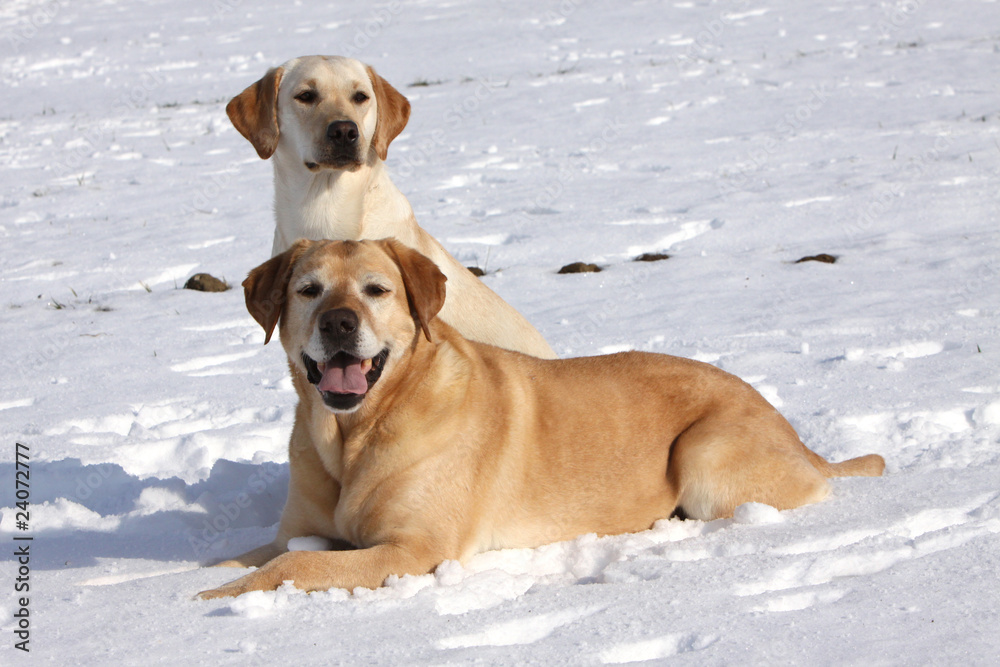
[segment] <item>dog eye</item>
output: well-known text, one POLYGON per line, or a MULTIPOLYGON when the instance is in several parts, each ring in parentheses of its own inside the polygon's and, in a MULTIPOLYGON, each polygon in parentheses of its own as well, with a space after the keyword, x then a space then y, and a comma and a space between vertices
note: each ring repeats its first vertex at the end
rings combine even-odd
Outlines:
POLYGON ((374 297, 378 297, 389 293, 390 290, 381 286, 377 284, 368 284, 364 289, 364 293, 369 296, 374 297))
POLYGON ((312 298, 318 296, 322 292, 322 288, 317 284, 311 283, 301 287, 298 291, 298 293, 303 296, 308 298, 312 298))
POLYGON ((295 95, 294 99, 306 104, 309 104, 317 100, 317 95, 315 91, 309 90, 305 90, 296 95, 295 95))
POLYGON ((353 97, 353 101, 357 104, 361 104, 365 102, 369 99, 369 96, 365 93, 361 91, 357 91, 353 97))

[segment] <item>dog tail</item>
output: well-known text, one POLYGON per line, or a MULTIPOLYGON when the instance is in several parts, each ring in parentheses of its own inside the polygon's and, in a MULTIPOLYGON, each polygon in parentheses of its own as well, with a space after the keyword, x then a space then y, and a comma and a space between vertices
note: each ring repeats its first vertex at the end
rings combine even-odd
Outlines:
POLYGON ((858 476, 881 476, 885 467, 885 461, 882 456, 875 454, 866 455, 835 463, 830 463, 817 454, 806 448, 812 463, 819 471, 827 477, 858 476))

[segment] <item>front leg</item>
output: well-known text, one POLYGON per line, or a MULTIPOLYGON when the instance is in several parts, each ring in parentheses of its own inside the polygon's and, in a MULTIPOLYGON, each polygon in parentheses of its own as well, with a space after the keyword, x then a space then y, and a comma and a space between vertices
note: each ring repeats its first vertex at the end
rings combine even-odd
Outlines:
MULTIPOLYGON (((340 485, 326 470, 301 420, 297 418, 294 423, 289 444, 289 465, 290 473, 288 497, 282 513, 277 537, 274 541, 233 558, 217 563, 215 567, 259 567, 288 551, 287 544, 291 538, 317 535, 336 540, 340 538, 332 521, 340 493, 340 485)), ((333 446, 339 447, 340 432, 335 430, 330 436, 338 440, 333 446)))
POLYGON ((234 597, 254 590, 274 590, 286 581, 292 581, 294 586, 308 592, 326 590, 336 587, 352 590, 357 587, 378 588, 389 575, 428 574, 444 557, 426 549, 419 549, 393 544, 381 544, 373 547, 351 551, 332 551, 328 552, 298 551, 285 553, 275 558, 259 569, 221 587, 200 592, 197 597, 204 600, 225 597, 234 597))
POLYGON ((261 566, 287 551, 287 541, 284 547, 278 546, 278 542, 276 541, 254 549, 234 558, 225 560, 221 562, 214 564, 213 567, 235 567, 244 568, 261 566))

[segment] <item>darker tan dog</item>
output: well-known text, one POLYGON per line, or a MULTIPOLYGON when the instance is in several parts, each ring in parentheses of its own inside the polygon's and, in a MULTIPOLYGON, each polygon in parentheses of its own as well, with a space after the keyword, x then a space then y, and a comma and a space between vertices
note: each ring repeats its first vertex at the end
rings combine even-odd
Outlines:
POLYGON ((354 242, 301 242, 252 271, 244 284, 248 309, 270 336, 277 322, 300 400, 290 452, 289 496, 276 542, 225 564, 262 567, 231 583, 199 595, 209 598, 273 589, 286 580, 305 590, 380 586, 388 575, 424 574, 446 559, 464 560, 484 550, 535 546, 588 533, 613 534, 644 530, 679 509, 689 517, 706 520, 730 516, 739 504, 755 501, 786 509, 821 500, 829 493, 828 476, 882 474, 885 461, 874 454, 832 465, 803 445, 788 422, 748 384, 710 365, 670 356, 638 352, 563 360, 544 360, 470 341, 435 316, 445 301, 445 278, 431 260, 394 240, 354 242), (316 534, 356 546, 344 551, 286 551, 289 538, 316 534))

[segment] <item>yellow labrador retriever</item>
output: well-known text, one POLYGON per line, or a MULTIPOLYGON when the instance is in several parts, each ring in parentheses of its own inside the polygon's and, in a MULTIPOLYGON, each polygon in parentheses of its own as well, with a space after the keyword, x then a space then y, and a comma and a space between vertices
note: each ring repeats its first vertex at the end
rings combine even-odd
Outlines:
POLYGON ((261 159, 272 159, 274 170, 276 228, 271 255, 282 253, 297 239, 361 240, 394 237, 432 259, 448 277, 450 290, 440 316, 468 338, 544 358, 556 357, 541 335, 515 310, 460 264, 440 243, 418 225, 408 200, 393 184, 384 165, 389 144, 405 128, 411 108, 407 99, 370 67, 354 59, 331 56, 310 56, 293 59, 272 70, 229 102, 226 111, 234 126, 254 147, 261 159))
POLYGON ((465 559, 484 550, 535 546, 588 533, 613 534, 643 530, 679 509, 690 517, 706 520, 730 516, 738 505, 755 500, 784 510, 823 499, 829 492, 828 476, 882 474, 884 460, 872 454, 833 465, 804 446, 789 423, 748 384, 710 365, 670 356, 638 352, 563 360, 543 360, 468 340, 436 316, 445 301, 445 278, 432 261, 394 240, 370 242, 301 242, 252 271, 244 284, 248 310, 270 336, 277 323, 299 397, 297 437, 290 444, 290 488, 278 538, 318 535, 350 543, 356 550, 262 552, 270 561, 235 582, 199 594, 207 599, 273 589, 288 579, 304 590, 380 586, 388 575, 424 574, 446 559, 465 559))

